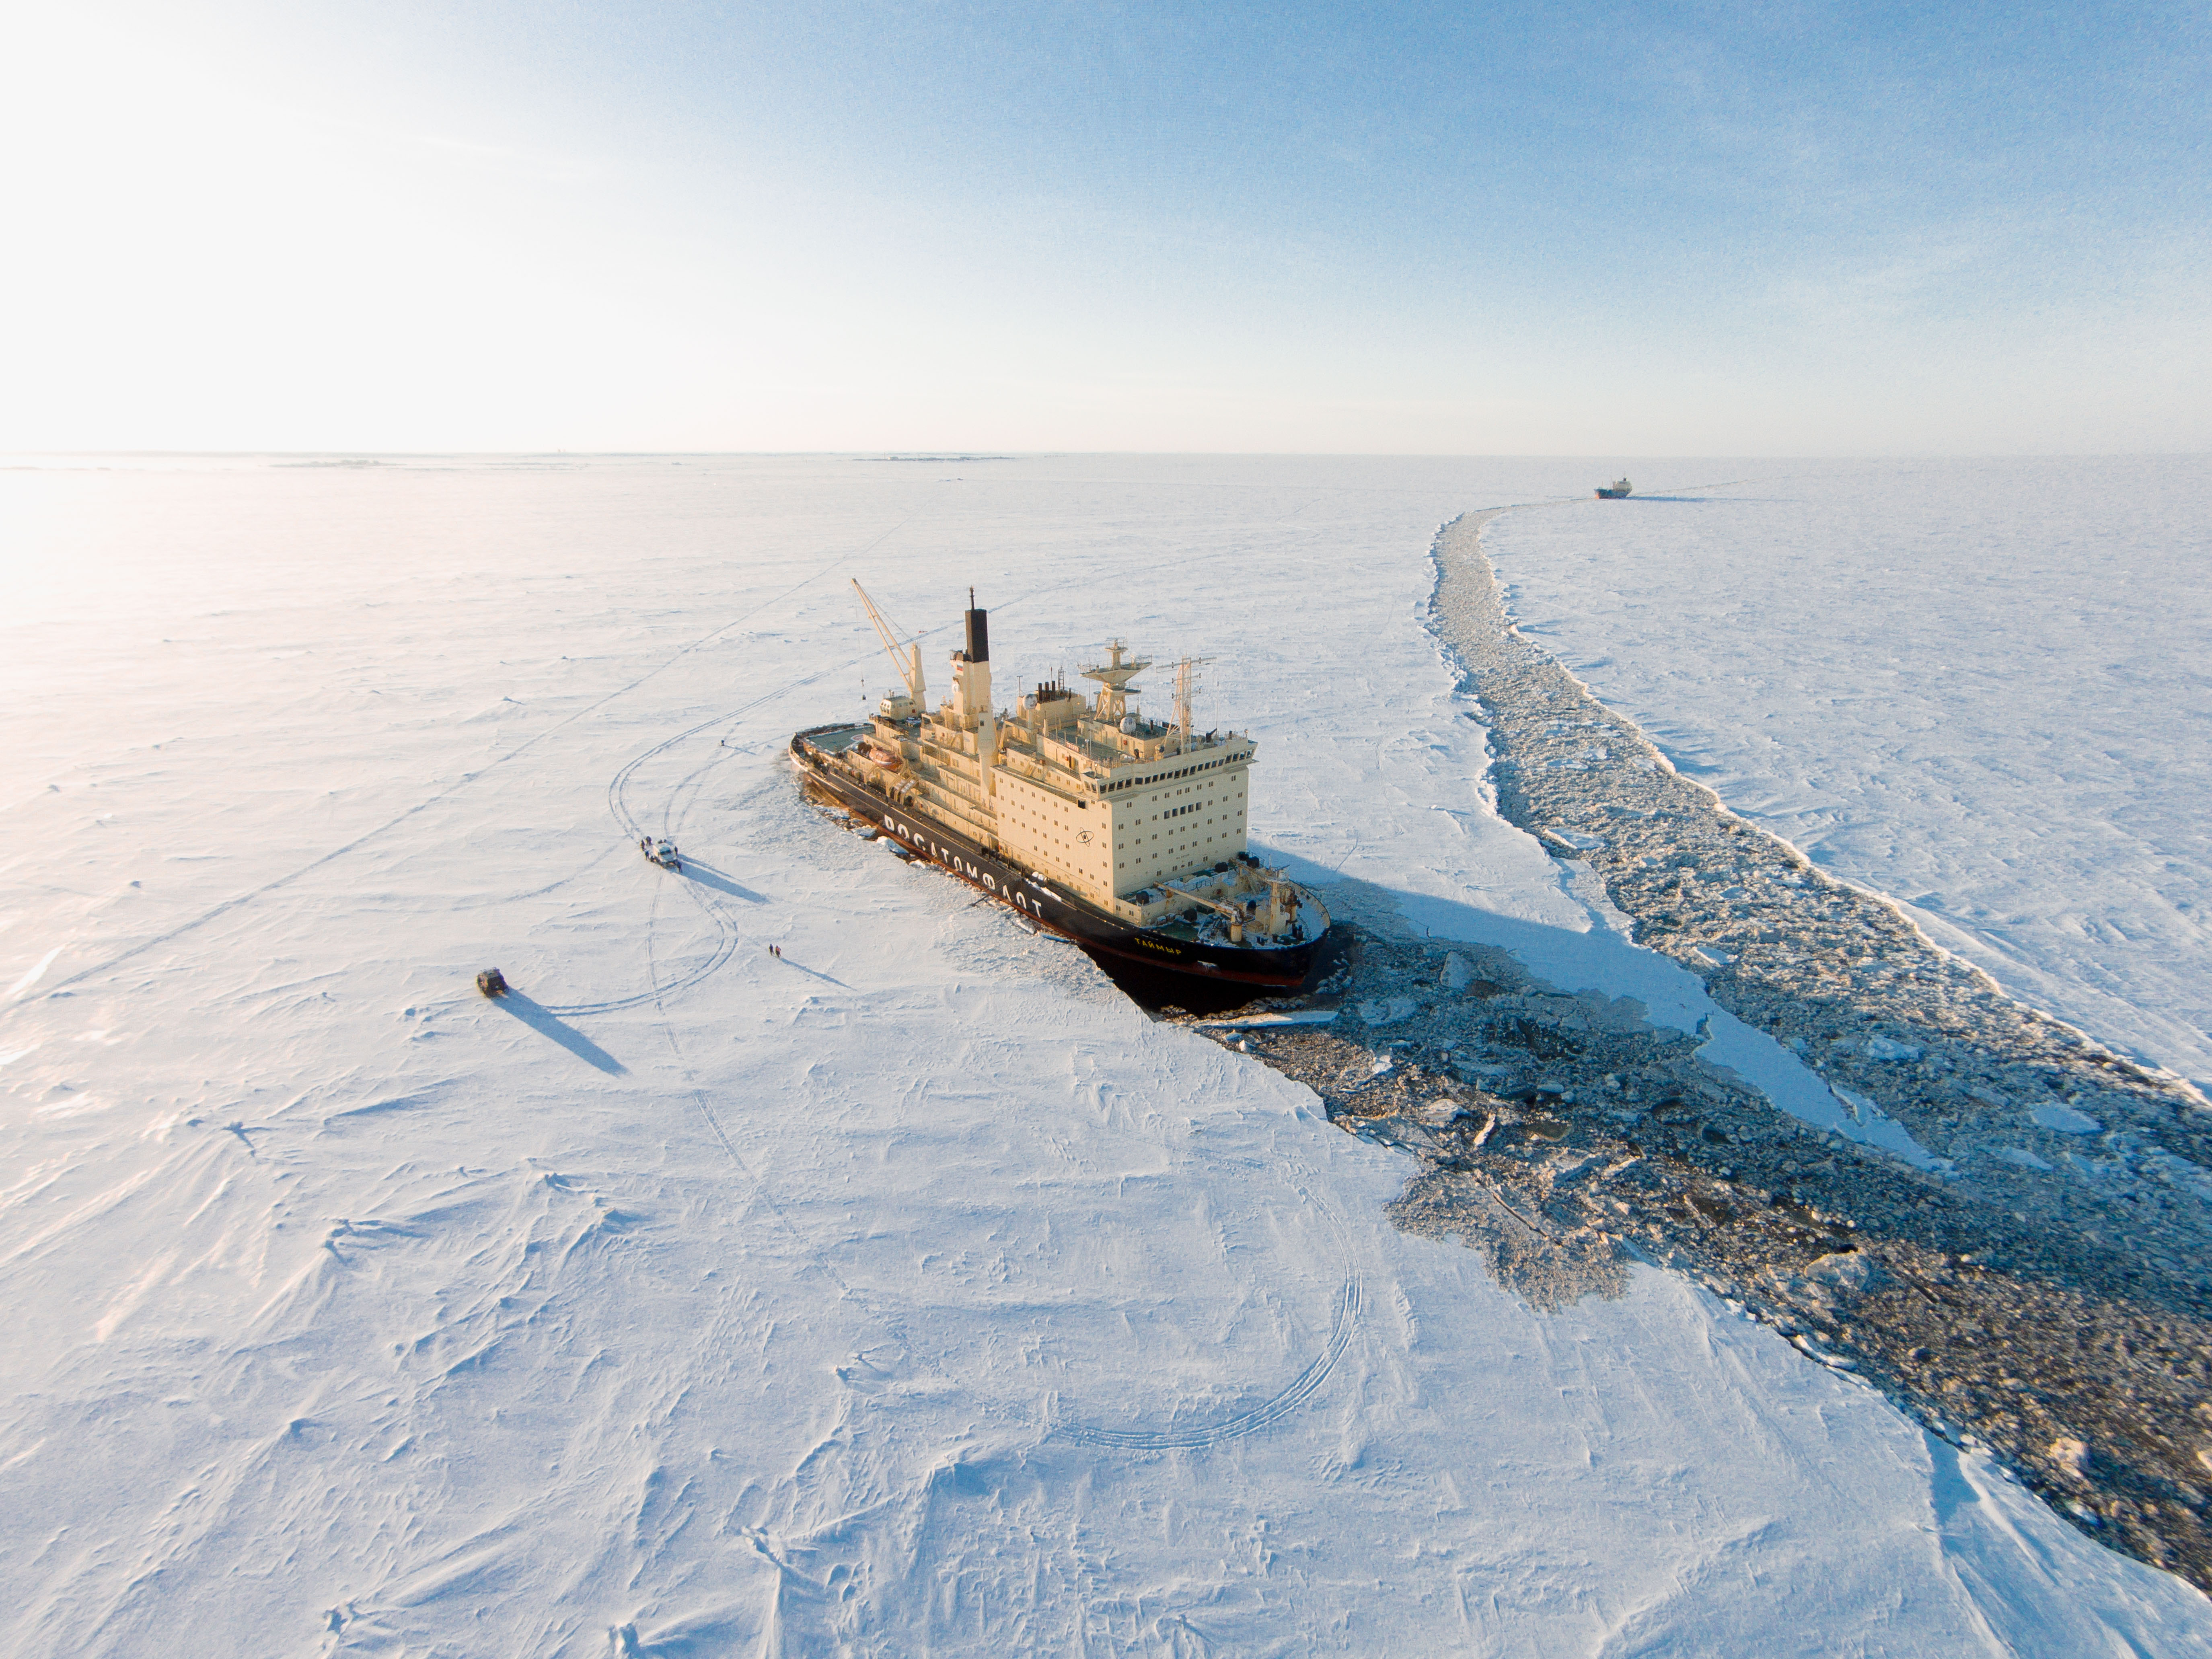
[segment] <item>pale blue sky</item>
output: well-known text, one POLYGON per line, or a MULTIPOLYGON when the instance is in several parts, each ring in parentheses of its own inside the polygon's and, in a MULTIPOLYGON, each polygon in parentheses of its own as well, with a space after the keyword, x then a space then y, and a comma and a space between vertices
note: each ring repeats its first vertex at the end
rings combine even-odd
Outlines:
POLYGON ((293 4, 94 5, 33 23, 0 89, 11 154, 36 158, 12 216, 29 233, 0 290, 20 326, 0 368, 32 391, 0 416, 9 447, 1063 448, 1616 453, 2192 451, 2212 447, 2212 240, 2205 228, 2209 25, 2201 5, 1935 9, 1788 6, 1310 9, 903 5, 293 4))

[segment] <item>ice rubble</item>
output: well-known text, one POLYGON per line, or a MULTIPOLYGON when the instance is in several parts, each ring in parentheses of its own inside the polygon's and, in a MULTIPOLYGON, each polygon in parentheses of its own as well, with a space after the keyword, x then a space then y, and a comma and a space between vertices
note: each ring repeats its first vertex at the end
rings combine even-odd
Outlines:
POLYGON ((1919 925, 2019 995, 2145 1059, 2212 1087, 2212 856, 2202 805, 2212 780, 2212 676, 2202 649, 2212 617, 2203 470, 2154 458, 1956 462, 1766 462, 1696 472, 1741 483, 1622 502, 1575 502, 1499 519, 1483 536, 1522 626, 1738 811, 1803 848, 1831 872, 1911 902, 1919 925))

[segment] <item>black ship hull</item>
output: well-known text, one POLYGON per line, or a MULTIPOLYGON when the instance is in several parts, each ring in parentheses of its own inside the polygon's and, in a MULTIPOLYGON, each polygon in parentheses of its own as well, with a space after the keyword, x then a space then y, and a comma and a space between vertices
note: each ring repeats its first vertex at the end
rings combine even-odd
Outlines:
POLYGON ((851 776, 807 741, 815 732, 843 729, 823 727, 800 732, 791 740, 791 754, 802 775, 864 821, 880 829, 915 855, 928 859, 1032 921, 1090 951, 1152 970, 1216 983, 1294 990, 1304 985, 1325 938, 1273 949, 1213 944, 1164 935, 1160 930, 1139 927, 1097 908, 1042 877, 1019 868, 927 816, 914 812, 851 776))

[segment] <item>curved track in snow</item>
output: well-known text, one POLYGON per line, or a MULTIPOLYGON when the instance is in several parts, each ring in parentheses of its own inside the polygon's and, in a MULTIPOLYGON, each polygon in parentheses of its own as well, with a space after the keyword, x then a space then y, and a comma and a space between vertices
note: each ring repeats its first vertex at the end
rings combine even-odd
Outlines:
MULTIPOLYGON (((734 954, 740 939, 733 920, 719 902, 708 896, 697 883, 684 879, 681 889, 714 926, 716 939, 706 957, 672 981, 659 982, 656 971, 648 975, 652 988, 627 996, 568 1005, 547 1005, 549 1012, 562 1015, 589 1015, 617 1012, 649 1004, 659 1004, 700 982, 720 969, 734 954)), ((708 730, 741 717, 751 706, 719 714, 698 723, 635 756, 616 772, 608 787, 610 810, 629 837, 641 837, 645 833, 627 804, 626 794, 630 782, 641 766, 708 730)), ((671 793, 672 801, 700 776, 727 757, 727 751, 718 749, 715 757, 685 776, 671 793)), ((664 814, 664 830, 670 827, 664 814)))
MULTIPOLYGON (((842 662, 694 724, 633 756, 611 776, 607 787, 609 811, 632 843, 647 833, 627 797, 638 772, 647 763, 717 726, 736 726, 755 709, 816 680, 851 667, 851 662, 842 662)), ((631 995, 570 1005, 547 1005, 550 1012, 568 1015, 588 1015, 617 1012, 663 1001, 698 984, 724 966, 734 954, 740 939, 735 920, 696 883, 686 879, 683 890, 714 925, 717 938, 707 957, 679 977, 631 995)), ((730 751, 718 746, 714 757, 681 778, 668 793, 662 815, 661 833, 672 831, 675 802, 703 775, 730 757, 730 751)))
POLYGON ((1340 1216, 1318 1194, 1320 1179, 1303 1158, 1293 1157, 1285 1165, 1297 1196, 1315 1209, 1335 1239, 1345 1272, 1332 1307, 1329 1332, 1321 1351, 1286 1386, 1261 1403, 1221 1420, 1157 1430, 1115 1430, 1064 1422, 1054 1425, 1054 1431, 1085 1444, 1129 1450, 1200 1449, 1242 1438, 1279 1421, 1312 1396, 1329 1377, 1346 1351, 1364 1305, 1364 1284, 1340 1216))
POLYGON ((1336 1293, 1328 1338, 1322 1351, 1285 1389, 1262 1403, 1219 1422, 1162 1431, 1121 1431, 1062 1424, 1058 1432, 1075 1441, 1103 1447, 1143 1450, 1206 1448, 1240 1438, 1278 1421, 1310 1397, 1328 1377, 1347 1347, 1361 1308, 1363 1291, 1359 1275, 1349 1272, 1336 1293))

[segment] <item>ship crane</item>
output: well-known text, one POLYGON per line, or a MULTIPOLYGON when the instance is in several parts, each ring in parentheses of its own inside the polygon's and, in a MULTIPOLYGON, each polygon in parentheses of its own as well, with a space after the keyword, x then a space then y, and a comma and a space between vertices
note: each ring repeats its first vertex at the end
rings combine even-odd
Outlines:
MULTIPOLYGON (((1267 902, 1264 908, 1255 899, 1224 898, 1178 885, 1171 890, 1198 905, 1212 910, 1227 919, 1231 943, 1243 944, 1247 927, 1255 927, 1268 938, 1278 936, 1295 916, 1298 903, 1296 889, 1279 870, 1267 869, 1253 873, 1255 882, 1264 882, 1267 902)), ((1246 889, 1246 882, 1240 878, 1231 891, 1240 896, 1246 889)))
POLYGON ((1194 892, 1186 892, 1182 896, 1190 899, 1196 904, 1211 909, 1224 916, 1228 921, 1230 936, 1232 943, 1243 943, 1244 925, 1251 917, 1245 906, 1232 901, 1225 901, 1194 892))
POLYGON ((921 712, 927 706, 922 658, 918 636, 907 635, 889 619, 855 579, 851 581, 882 641, 903 680, 915 712, 921 712))

